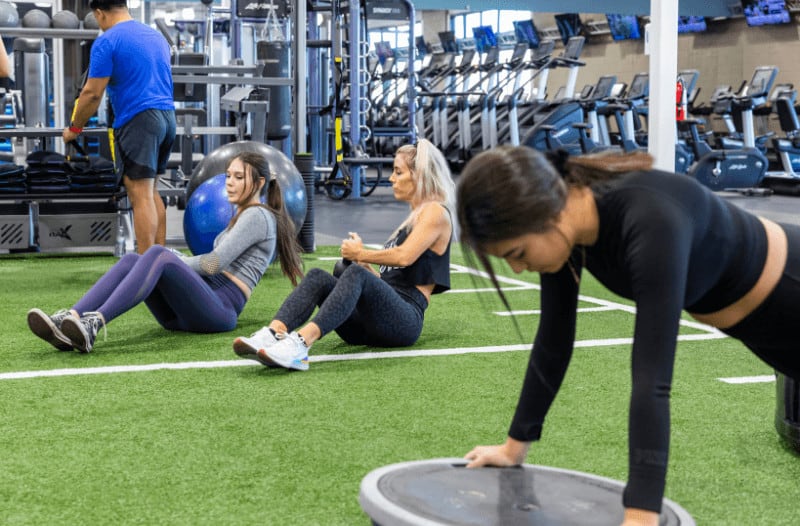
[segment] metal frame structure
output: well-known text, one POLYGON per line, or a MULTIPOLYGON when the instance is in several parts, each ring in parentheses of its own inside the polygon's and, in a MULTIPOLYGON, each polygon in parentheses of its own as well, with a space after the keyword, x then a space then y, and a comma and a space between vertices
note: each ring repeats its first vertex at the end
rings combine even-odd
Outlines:
MULTIPOLYGON (((334 134, 337 144, 337 163, 347 165, 340 168, 347 173, 347 194, 349 199, 358 200, 362 198, 363 170, 365 166, 374 164, 374 160, 362 154, 365 140, 370 138, 372 131, 367 126, 367 113, 370 107, 367 91, 368 81, 367 64, 368 46, 362 13, 363 2, 359 0, 343 1, 333 0, 330 7, 331 13, 330 27, 331 67, 335 91, 341 83, 346 85, 350 102, 346 117, 347 127, 346 132, 352 155, 342 159, 342 151, 340 122, 334 117, 334 134)), ((416 142, 416 88, 414 76, 409 74, 407 86, 408 112, 408 130, 401 132, 394 132, 393 136, 406 136, 412 143, 416 142)), ((413 63, 415 52, 414 22, 416 17, 414 5, 408 0, 399 0, 407 13, 409 28, 408 60, 413 63)), ((310 70, 310 85, 320 85, 326 81, 322 78, 316 78, 312 75, 322 70, 316 64, 310 70)), ((320 103, 318 91, 311 88, 312 102, 320 103)), ((341 110, 335 92, 333 114, 341 110)), ((305 120, 306 108, 297 107, 297 114, 305 120)), ((296 133, 305 135, 305 127, 297 122, 296 133)), ((315 137, 319 137, 319 130, 315 128, 315 137)), ((303 91, 299 85, 297 91, 303 91)), ((309 19, 309 27, 313 25, 309 19)))

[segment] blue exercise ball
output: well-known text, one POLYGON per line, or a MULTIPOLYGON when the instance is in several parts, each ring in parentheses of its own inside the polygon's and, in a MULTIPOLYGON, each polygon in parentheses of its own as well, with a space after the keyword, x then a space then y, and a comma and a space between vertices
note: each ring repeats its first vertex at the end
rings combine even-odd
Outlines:
POLYGON ((193 171, 192 176, 187 185, 186 191, 187 197, 187 211, 193 194, 205 181, 218 175, 224 173, 230 160, 240 153, 245 151, 259 153, 266 159, 281 189, 284 205, 295 227, 295 232, 299 233, 306 216, 307 199, 305 185, 301 174, 292 161, 280 150, 269 145, 253 141, 238 141, 223 145, 206 155, 193 171))
POLYGON ((229 202, 225 186, 226 175, 222 173, 209 178, 197 187, 188 199, 183 218, 184 235, 188 246, 193 254, 197 255, 209 253, 213 248, 213 242, 216 237, 228 224, 234 214, 234 206, 229 202))

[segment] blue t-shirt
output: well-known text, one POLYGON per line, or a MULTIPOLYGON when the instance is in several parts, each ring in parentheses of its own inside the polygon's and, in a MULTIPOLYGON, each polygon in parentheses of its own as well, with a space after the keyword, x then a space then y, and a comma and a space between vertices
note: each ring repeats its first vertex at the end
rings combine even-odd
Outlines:
POLYGON ((173 84, 171 71, 169 46, 165 38, 157 31, 139 22, 132 20, 115 24, 96 39, 91 50, 88 78, 110 78, 107 89, 115 115, 114 128, 120 128, 138 114, 148 109, 169 110, 174 109, 173 94, 173 84))

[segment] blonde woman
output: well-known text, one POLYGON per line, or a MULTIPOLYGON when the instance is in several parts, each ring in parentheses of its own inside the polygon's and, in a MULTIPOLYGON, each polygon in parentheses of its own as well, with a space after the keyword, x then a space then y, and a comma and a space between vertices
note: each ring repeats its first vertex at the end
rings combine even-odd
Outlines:
POLYGON ((334 330, 346 343, 382 347, 408 346, 416 342, 422 330, 424 314, 432 295, 446 291, 450 288, 449 257, 453 227, 450 213, 454 192, 454 185, 444 157, 429 141, 422 139, 415 145, 405 145, 397 149, 391 181, 395 199, 409 203, 411 212, 380 250, 366 249, 359 236, 353 232, 341 245, 341 257, 352 262, 338 278, 320 269, 311 269, 298 286, 285 300, 270 324, 249 337, 241 337, 234 340, 233 348, 237 355, 258 361, 265 365, 300 370, 308 370, 308 350, 317 340, 334 330), (308 321, 317 306, 320 310, 308 321))

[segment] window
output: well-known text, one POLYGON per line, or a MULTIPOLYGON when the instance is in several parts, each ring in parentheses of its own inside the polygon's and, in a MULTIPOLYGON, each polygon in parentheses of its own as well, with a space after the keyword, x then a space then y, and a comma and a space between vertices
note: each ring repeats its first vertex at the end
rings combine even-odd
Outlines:
POLYGON ((455 15, 451 17, 451 25, 452 29, 455 33, 457 39, 468 38, 472 38, 472 28, 480 26, 491 26, 496 33, 514 32, 513 21, 522 19, 531 18, 531 11, 521 10, 489 10, 480 12, 455 15))
MULTIPOLYGON (((393 27, 385 27, 378 29, 370 30, 368 36, 369 38, 370 50, 373 50, 376 42, 389 42, 392 48, 404 47, 408 47, 409 43, 409 26, 405 25, 393 27)), ((415 36, 422 36, 422 23, 416 23, 414 27, 415 36)))

